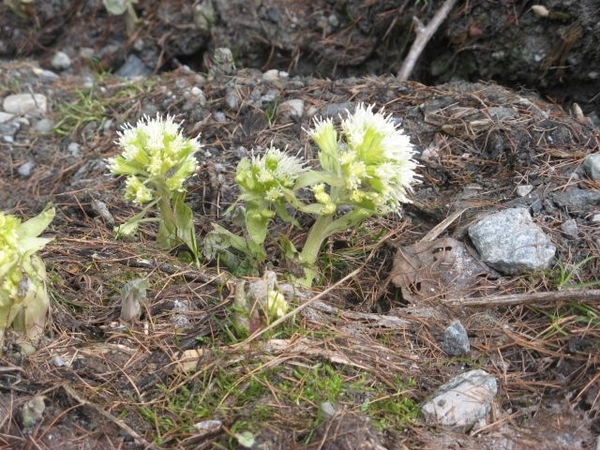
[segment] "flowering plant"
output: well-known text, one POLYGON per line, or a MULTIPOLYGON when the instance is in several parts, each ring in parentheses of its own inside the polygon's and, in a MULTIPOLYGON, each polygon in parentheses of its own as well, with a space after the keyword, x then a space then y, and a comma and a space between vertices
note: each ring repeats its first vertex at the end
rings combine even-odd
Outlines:
POLYGON ((184 186, 185 181, 193 175, 197 168, 197 162, 194 156, 201 146, 197 139, 187 139, 182 135, 179 124, 174 123, 172 116, 162 120, 157 114, 156 118, 143 117, 134 127, 127 124, 119 134, 118 144, 122 149, 122 153, 108 159, 108 167, 114 175, 126 175, 125 198, 138 205, 146 205, 141 212, 116 229, 117 235, 130 236, 136 233, 140 223, 150 221, 159 221, 157 240, 159 244, 165 248, 172 249, 182 244, 186 245, 196 262, 198 257, 198 251, 191 209, 185 203, 186 190, 184 186), (161 218, 155 219, 144 217, 153 206, 158 206, 161 218))
POLYGON ((264 259, 265 255, 263 244, 267 235, 269 222, 276 216, 293 225, 299 224, 289 212, 289 208, 313 215, 316 219, 308 234, 304 247, 299 254, 292 248, 287 253, 296 255, 299 263, 304 267, 304 277, 297 280, 300 285, 310 287, 318 273, 315 266, 322 243, 331 235, 357 225, 369 217, 391 213, 397 210, 401 203, 409 202, 407 195, 416 179, 415 169, 417 165, 413 158, 414 151, 409 139, 388 116, 373 112, 373 107, 359 104, 355 112, 342 121, 340 134, 336 129, 332 120, 316 120, 309 134, 317 145, 321 170, 309 170, 300 159, 290 156, 275 148, 269 148, 263 156, 241 159, 237 169, 236 181, 241 190, 240 198, 246 205, 245 225, 248 239, 243 239, 215 225, 215 232, 220 232, 233 247, 252 256, 264 259), (311 191, 314 202, 310 203, 300 200, 299 193, 307 188, 311 191))
POLYGON ((21 334, 26 341, 33 344, 40 338, 43 332, 49 307, 49 301, 46 285, 46 269, 43 261, 36 253, 44 248, 52 239, 38 237, 54 219, 55 210, 51 208, 22 223, 17 217, 0 212, 0 348, 4 339, 5 331, 9 327, 21 334))

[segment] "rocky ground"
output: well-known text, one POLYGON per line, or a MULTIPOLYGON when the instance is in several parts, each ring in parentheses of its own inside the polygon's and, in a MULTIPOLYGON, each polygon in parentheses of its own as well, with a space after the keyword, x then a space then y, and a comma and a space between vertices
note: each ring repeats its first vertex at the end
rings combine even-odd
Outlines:
MULTIPOLYGON (((410 38, 397 31, 416 13, 426 21, 439 2, 319 3, 272 2, 252 10, 245 2, 165 2, 135 6, 141 24, 127 32, 125 17, 108 15, 101 2, 6 3, 0 6, 0 100, 0 206, 11 213, 30 218, 52 201, 58 212, 48 233, 56 239, 41 254, 48 267, 52 309, 47 333, 34 354, 26 357, 7 339, 0 365, 0 444, 13 448, 389 448, 596 449, 600 428, 600 317, 598 283, 600 239, 598 145, 595 47, 586 40, 598 35, 595 2, 548 2, 549 17, 533 13, 528 2, 478 2, 459 4, 422 60, 445 68, 435 77, 422 61, 414 75, 426 83, 397 81, 393 75, 410 38), (184 123, 185 135, 201 139, 200 169, 187 188, 200 242, 214 223, 232 226, 223 213, 238 195, 233 177, 239 158, 274 145, 312 161, 316 151, 306 132, 315 116, 338 118, 360 102, 377 105, 399 121, 417 150, 421 182, 400 216, 376 218, 327 242, 321 264, 324 271, 322 285, 297 296, 297 320, 278 331, 250 340, 235 339, 231 331, 233 293, 236 280, 209 260, 197 269, 156 248, 152 225, 131 241, 116 241, 112 229, 138 211, 121 197, 122 181, 108 175, 105 159, 117 153, 116 130, 146 114, 170 114, 184 123), (463 424, 437 395, 440 385, 466 376, 468 395, 477 395, 482 415, 463 424), (127 280, 148 278, 150 303, 139 322, 120 323, 121 289, 127 280), (470 83, 469 78, 498 79, 498 66, 486 58, 540 65, 534 72, 506 66, 506 80, 535 88, 566 102, 563 107, 529 90, 506 88, 492 82, 470 83), (501 56, 490 45, 522 36, 521 55, 501 56), (576 99, 584 111, 565 112, 576 99), (521 245, 536 251, 516 255, 521 245), (564 91, 565 79, 578 89, 564 91)), ((290 270, 274 242, 269 265, 283 280, 290 270)), ((301 247, 304 230, 281 229, 301 247)))

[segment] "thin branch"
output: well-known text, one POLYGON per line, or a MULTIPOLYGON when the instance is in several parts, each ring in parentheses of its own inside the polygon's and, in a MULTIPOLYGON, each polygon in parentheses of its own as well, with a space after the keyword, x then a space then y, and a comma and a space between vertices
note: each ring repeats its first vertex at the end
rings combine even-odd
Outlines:
POLYGON ((405 59, 397 76, 397 80, 402 82, 407 81, 412 72, 419 57, 427 44, 456 3, 458 0, 446 0, 442 6, 437 12, 426 27, 423 25, 417 17, 413 18, 416 28, 416 36, 409 52, 405 59))
POLYGON ((552 303, 564 301, 600 301, 600 289, 589 290, 573 289, 559 291, 531 293, 490 296, 479 298, 460 298, 443 300, 442 303, 449 306, 484 307, 490 307, 537 303, 552 303))

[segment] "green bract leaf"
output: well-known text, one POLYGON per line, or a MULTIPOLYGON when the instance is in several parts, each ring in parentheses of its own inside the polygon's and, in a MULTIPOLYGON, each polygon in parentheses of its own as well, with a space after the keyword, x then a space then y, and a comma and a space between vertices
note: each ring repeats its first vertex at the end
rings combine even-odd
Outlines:
POLYGON ((103 4, 108 12, 113 15, 120 15, 124 14, 127 8, 127 4, 129 3, 129 0, 103 0, 103 4))
POLYGON ((199 250, 198 249, 193 218, 193 212, 184 202, 184 197, 181 195, 175 200, 174 209, 176 219, 177 235, 178 239, 185 244, 191 252, 196 263, 198 263, 199 250))
POLYGON ((0 348, 2 344, 5 329, 11 325, 15 331, 20 333, 22 339, 35 343, 43 332, 49 303, 46 287, 46 272, 44 262, 34 253, 44 248, 52 239, 38 237, 53 220, 55 213, 54 208, 49 208, 35 217, 23 223, 15 217, 0 213, 0 348))

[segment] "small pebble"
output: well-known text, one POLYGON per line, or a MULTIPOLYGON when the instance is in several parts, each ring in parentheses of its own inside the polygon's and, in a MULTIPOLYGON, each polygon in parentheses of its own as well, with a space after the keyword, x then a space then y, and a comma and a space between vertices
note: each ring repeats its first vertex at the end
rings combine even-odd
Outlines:
POLYGON ((18 122, 13 122, 6 123, 0 123, 0 134, 5 142, 12 143, 15 141, 15 137, 21 126, 18 122))
POLYGON ((51 364, 57 367, 64 367, 65 365, 64 361, 63 360, 60 356, 56 355, 51 358, 51 364))
POLYGON ((50 83, 59 79, 60 79, 60 75, 51 71, 52 70, 40 69, 36 68, 32 70, 40 79, 41 80, 50 83))
POLYGON ((20 166, 17 170, 18 173, 21 177, 26 178, 30 177, 35 165, 32 161, 28 161, 20 166))
POLYGON ((268 82, 274 82, 278 80, 279 80, 279 70, 275 69, 271 69, 263 73, 262 78, 263 81, 268 82))
POLYGON ((301 99, 291 99, 281 103, 278 108, 278 114, 285 118, 301 118, 304 113, 304 101, 301 99))
POLYGON ((30 115, 38 117, 43 116, 47 111, 47 97, 41 94, 34 94, 27 93, 23 94, 16 94, 7 96, 3 102, 3 108, 5 112, 17 115, 30 115))
POLYGON ((67 150, 72 156, 77 157, 81 156, 81 147, 78 143, 72 142, 68 144, 67 149, 67 150))
POLYGON ((328 22, 332 27, 336 28, 338 27, 340 23, 338 18, 335 14, 331 14, 328 18, 328 22))
POLYGON ((39 132, 42 133, 46 133, 51 132, 54 128, 55 125, 53 121, 49 119, 41 119, 35 124, 34 129, 39 132))
POLYGON ((442 343, 442 348, 448 355, 455 356, 459 356, 467 354, 470 350, 470 346, 467 333, 465 329, 459 320, 455 320, 444 330, 444 340, 442 343))
POLYGON ((325 401, 327 402, 322 402, 320 406, 321 410, 325 416, 329 417, 333 417, 335 414, 335 409, 331 402, 325 401))
POLYGON ((218 112, 213 113, 213 118, 214 116, 215 121, 221 123, 226 122, 226 117, 224 113, 220 111, 216 111, 218 112))
POLYGON ((10 114, 5 112, 0 111, 0 124, 3 123, 7 122, 11 120, 15 117, 14 114, 10 114))
POLYGON ((596 153, 598 154, 593 154, 589 155, 584 159, 583 166, 585 171, 592 180, 596 181, 600 181, 600 153, 596 153))
POLYGON ((225 97, 225 102, 229 110, 237 110, 239 107, 241 100, 237 90, 233 88, 231 88, 227 90, 225 97))
POLYGON ((516 188, 516 192, 519 197, 524 197, 526 196, 533 191, 534 187, 531 185, 521 185, 516 188))
POLYGON ((65 70, 71 67, 72 63, 70 57, 65 53, 61 51, 57 51, 54 55, 51 61, 52 67, 57 70, 65 70))
POLYGON ((577 223, 575 219, 570 219, 565 221, 565 222, 561 224, 560 228, 562 232, 567 238, 572 239, 576 239, 578 236, 578 227, 577 223))

